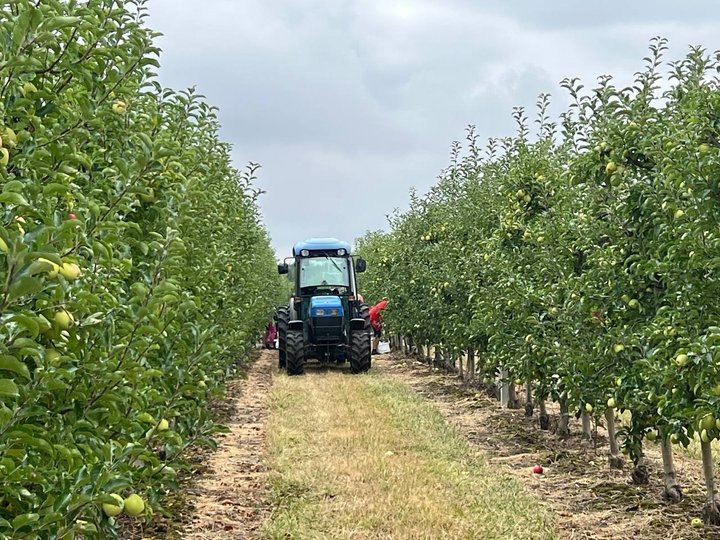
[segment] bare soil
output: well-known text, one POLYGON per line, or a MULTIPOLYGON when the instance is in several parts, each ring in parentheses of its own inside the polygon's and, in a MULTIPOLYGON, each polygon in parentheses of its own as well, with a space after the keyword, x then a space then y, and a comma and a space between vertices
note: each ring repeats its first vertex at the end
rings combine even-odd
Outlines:
POLYGON ((523 409, 502 409, 498 402, 485 394, 477 387, 465 383, 455 374, 433 369, 427 364, 398 355, 374 356, 374 369, 395 380, 403 382, 437 406, 444 414, 493 465, 515 478, 556 517, 556 526, 561 538, 572 540, 606 540, 623 538, 672 539, 720 538, 720 529, 707 527, 692 529, 689 522, 699 515, 705 500, 700 462, 675 451, 675 462, 686 498, 679 504, 670 504, 662 500, 662 464, 659 446, 652 446, 645 451, 650 475, 650 485, 636 486, 630 482, 630 466, 626 463, 625 470, 613 470, 608 465, 608 444, 602 428, 594 442, 583 438, 579 419, 571 421, 571 438, 561 439, 549 432, 539 429, 537 416, 526 418, 523 409), (532 474, 532 467, 537 464, 543 465, 544 475, 532 474))
POLYGON ((198 475, 184 491, 186 503, 190 506, 190 517, 182 537, 189 540, 224 539, 242 540, 259 538, 261 525, 269 514, 269 495, 264 457, 266 448, 265 425, 268 415, 269 392, 272 385, 272 377, 276 369, 276 351, 263 351, 250 367, 245 380, 235 380, 228 384, 228 399, 225 403, 227 418, 224 422, 230 432, 217 436, 218 446, 216 451, 203 455, 204 463, 197 471, 198 475))

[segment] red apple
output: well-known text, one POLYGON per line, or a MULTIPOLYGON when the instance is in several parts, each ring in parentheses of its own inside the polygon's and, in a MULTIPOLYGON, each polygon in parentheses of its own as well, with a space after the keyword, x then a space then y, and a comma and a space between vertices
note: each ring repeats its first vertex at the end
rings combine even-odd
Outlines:
POLYGON ((68 219, 71 220, 76 220, 77 218, 76 214, 71 212, 71 213, 68 214, 68 219))
POLYGON ((543 474, 543 467, 540 465, 535 465, 532 470, 534 474, 543 474))

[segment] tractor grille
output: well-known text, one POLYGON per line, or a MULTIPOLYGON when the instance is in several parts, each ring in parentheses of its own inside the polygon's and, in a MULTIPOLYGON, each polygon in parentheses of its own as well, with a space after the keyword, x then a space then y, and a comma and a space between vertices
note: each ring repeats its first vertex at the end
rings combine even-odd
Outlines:
POLYGON ((342 317, 317 317, 313 319, 313 325, 316 339, 323 342, 334 341, 338 341, 342 334, 343 327, 342 323, 343 321, 342 317))

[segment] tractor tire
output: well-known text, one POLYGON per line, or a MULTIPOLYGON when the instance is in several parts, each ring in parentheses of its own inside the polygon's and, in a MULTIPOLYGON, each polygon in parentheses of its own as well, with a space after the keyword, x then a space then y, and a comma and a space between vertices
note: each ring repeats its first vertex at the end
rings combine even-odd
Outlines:
POLYGON ((365 331, 352 331, 350 341, 351 348, 350 353, 350 366, 352 374, 357 374, 367 372, 371 366, 371 344, 368 338, 368 333, 365 331))
POLYGON ((278 365, 279 369, 284 369, 286 366, 286 350, 287 336, 289 321, 289 306, 282 306, 277 309, 277 323, 278 345, 278 358, 279 360, 278 365))
POLYGON ((304 351, 304 339, 303 332, 299 330, 288 330, 286 337, 286 354, 285 358, 287 375, 302 375, 304 371, 305 356, 304 351))
POLYGON ((361 303, 358 308, 359 312, 359 317, 365 319, 365 330, 369 333, 371 330, 369 311, 369 307, 366 303, 361 303))

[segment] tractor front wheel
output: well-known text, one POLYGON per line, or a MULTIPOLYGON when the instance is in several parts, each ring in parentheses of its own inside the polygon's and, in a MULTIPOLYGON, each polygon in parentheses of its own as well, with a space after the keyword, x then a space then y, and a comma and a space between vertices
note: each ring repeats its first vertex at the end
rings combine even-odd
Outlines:
POLYGON ((304 373, 304 339, 303 332, 299 330, 288 330, 286 337, 286 352, 285 356, 286 370, 288 375, 300 375, 304 373))
POLYGON ((366 331, 351 331, 350 346, 351 346, 350 357, 350 367, 353 374, 363 373, 368 371, 371 366, 371 345, 366 331))

